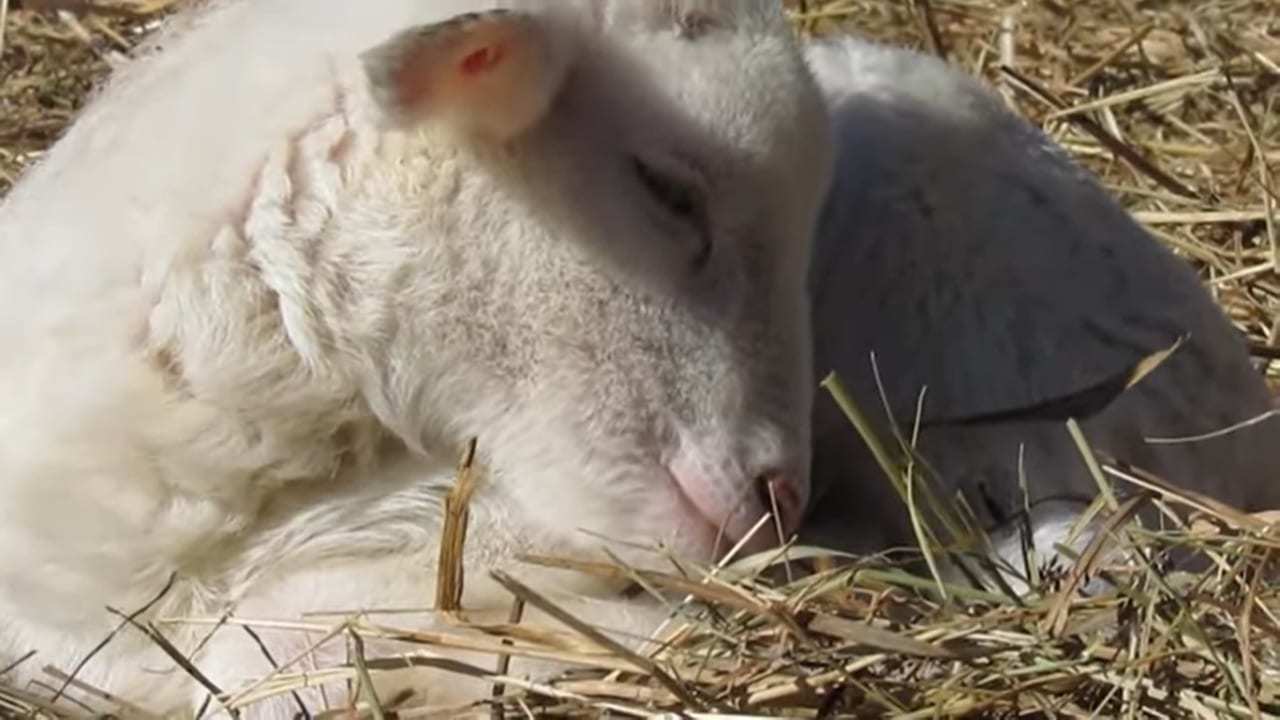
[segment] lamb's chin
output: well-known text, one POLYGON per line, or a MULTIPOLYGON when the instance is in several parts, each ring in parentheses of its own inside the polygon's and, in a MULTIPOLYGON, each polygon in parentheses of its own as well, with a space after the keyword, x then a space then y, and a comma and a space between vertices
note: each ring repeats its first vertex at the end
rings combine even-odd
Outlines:
MULTIPOLYGON (((675 492, 668 507, 648 517, 644 527, 636 531, 636 540, 626 544, 622 551, 616 553, 626 562, 664 572, 675 570, 672 562, 708 567, 720 561, 737 547, 736 557, 752 553, 770 544, 764 528, 740 548, 738 540, 710 521, 683 495, 675 492)), ((619 544, 611 547, 611 551, 618 548, 619 544)))
MULTIPOLYGON (((644 513, 608 513, 589 528, 565 526, 553 529, 548 535, 533 540, 525 547, 515 549, 516 561, 549 559, 554 565, 556 560, 586 563, 620 564, 634 569, 670 572, 675 569, 673 561, 689 568, 710 566, 735 544, 720 533, 691 507, 682 507, 674 504, 662 510, 644 513)), ((615 582, 570 571, 564 573, 565 587, 572 585, 575 592, 596 596, 615 593, 630 585, 630 579, 615 582)))

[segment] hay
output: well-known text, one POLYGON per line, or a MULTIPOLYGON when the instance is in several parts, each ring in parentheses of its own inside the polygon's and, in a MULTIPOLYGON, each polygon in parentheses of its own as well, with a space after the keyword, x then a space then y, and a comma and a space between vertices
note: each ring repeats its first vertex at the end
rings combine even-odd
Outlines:
MULTIPOLYGON (((1104 464, 1096 466, 1102 483, 1141 492, 1122 506, 1105 493, 1098 506, 1110 531, 1073 564, 1034 568, 1031 593, 1018 597, 995 584, 947 583, 927 568, 961 563, 963 554, 938 545, 924 564, 918 551, 844 560, 841 566, 816 549, 786 547, 787 563, 809 571, 797 580, 780 571, 780 556, 717 569, 671 558, 672 572, 642 572, 616 564, 581 564, 553 558, 526 558, 530 562, 633 582, 679 608, 656 641, 632 651, 506 575, 497 578, 513 595, 509 625, 477 627, 451 612, 440 631, 411 631, 358 614, 333 622, 252 623, 236 618, 184 619, 189 623, 266 627, 351 643, 353 662, 328 668, 303 667, 304 656, 272 659, 278 671, 249 687, 222 692, 218 704, 251 716, 255 702, 297 691, 318 678, 347 679, 364 687, 358 707, 333 709, 316 717, 420 717, 368 692, 370 678, 396 664, 394 658, 365 656, 365 640, 394 638, 406 657, 420 650, 467 649, 493 656, 484 668, 455 662, 448 669, 492 681, 495 693, 454 714, 570 717, 738 714, 801 717, 1280 717, 1280 587, 1269 581, 1280 542, 1269 530, 1270 516, 1246 516, 1205 498, 1174 491, 1154 478, 1104 464), (542 685, 506 673, 512 656, 563 660, 577 669, 542 685), (1139 504, 1156 504, 1166 522, 1154 528, 1131 519, 1139 504), (554 625, 519 624, 526 604, 548 612, 554 625), (1172 558, 1198 557, 1204 571, 1176 571, 1172 558), (1110 585, 1095 597, 1079 592, 1091 578, 1110 585)), ((787 0, 802 32, 824 33, 850 30, 939 54, 994 82, 1015 109, 1042 127, 1099 177, 1157 237, 1195 264, 1227 312, 1251 339, 1261 364, 1280 356, 1276 162, 1280 159, 1280 5, 1268 0, 1152 4, 1141 11, 1125 0, 1002 2, 991 0, 787 0)), ((56 138, 91 89, 156 23, 173 1, 7 1, 0 71, 0 194, 56 138)), ((109 710, 128 718, 142 715, 58 669, 49 668, 48 686, 67 688, 68 697, 51 706, 47 686, 0 690, 0 714, 63 719, 109 710)), ((454 569, 447 586, 458 588, 466 507, 456 506, 441 566, 454 569)), ((882 466, 893 482, 906 482, 888 452, 882 466)))
POLYGON ((0 0, 0 49, 0 160, 0 197, 10 189, 25 166, 34 161, 58 137, 91 92, 116 65, 125 61, 131 48, 160 23, 159 13, 177 0, 144 0, 95 3, 47 0, 0 0), (101 6, 103 12, 84 13, 88 5, 101 6), (30 8, 56 8, 39 12, 30 8))
MULTIPOLYGON (((1114 523, 1109 543, 1123 551, 1107 562, 1094 546, 1075 565, 1043 568, 1037 592, 1020 597, 964 585, 941 586, 886 557, 862 558, 838 569, 819 570, 791 583, 770 580, 757 570, 707 568, 680 561, 673 572, 638 571, 617 565, 528 556, 526 562, 610 578, 635 577, 647 588, 685 596, 667 629, 639 652, 627 649, 508 576, 495 574, 516 601, 540 607, 559 625, 471 626, 462 614, 444 616, 446 628, 422 632, 355 614, 334 624, 253 622, 234 618, 178 621, 239 625, 349 638, 356 650, 350 664, 314 669, 300 666, 301 654, 253 687, 223 695, 226 707, 251 717, 255 703, 299 690, 318 679, 347 679, 362 687, 361 702, 316 717, 427 717, 424 710, 397 710, 367 692, 372 675, 449 649, 482 652, 495 658, 488 668, 454 662, 450 670, 505 686, 505 692, 463 708, 431 709, 453 717, 487 717, 504 710, 511 717, 675 716, 925 717, 1267 717, 1280 714, 1280 599, 1275 585, 1264 583, 1279 544, 1267 531, 1267 517, 1243 516, 1199 498, 1170 491, 1151 479, 1133 475, 1132 481, 1155 490, 1176 528, 1142 530, 1130 521, 1114 523), (576 668, 553 681, 535 683, 494 670, 510 656, 560 660, 576 668), (1211 563, 1203 573, 1170 571, 1169 556, 1190 548, 1211 563), (400 651, 375 658, 363 655, 365 640, 395 639, 400 651), (1103 577, 1115 588, 1092 598, 1077 593, 1085 576, 1103 577)), ((78 701, 111 708, 104 695, 82 685, 78 701)), ((40 718, 83 717, 72 707, 54 712, 46 707, 40 718)), ((806 562, 819 552, 789 547, 792 562, 806 562)))

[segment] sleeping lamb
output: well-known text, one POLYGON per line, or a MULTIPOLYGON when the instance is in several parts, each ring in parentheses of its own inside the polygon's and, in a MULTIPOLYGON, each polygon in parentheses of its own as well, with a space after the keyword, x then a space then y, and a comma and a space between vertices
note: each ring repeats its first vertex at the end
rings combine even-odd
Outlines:
MULTIPOLYGON (((506 614, 510 598, 484 582, 484 570, 511 566, 519 550, 593 557, 604 546, 639 566, 659 560, 642 549, 662 540, 676 554, 708 562, 776 506, 784 533, 793 530, 808 499, 809 421, 813 391, 804 273, 831 155, 824 105, 781 11, 772 0, 552 0, 507 3, 502 10, 478 0, 213 0, 112 81, 0 208, 3 286, 0 439, 0 667, 35 649, 7 680, 21 686, 51 666, 69 673, 120 620, 106 610, 138 611, 174 577, 174 585, 137 622, 153 621, 211 682, 230 692, 272 668, 252 638, 233 629, 169 622, 172 618, 288 618, 312 611, 430 606, 442 506, 460 449, 476 437, 485 479, 472 504, 466 608, 506 614)), ((139 633, 126 628, 80 669, 77 678, 146 711, 190 713, 208 694, 139 633)), ((617 587, 525 572, 538 588, 608 599, 617 587)), ((308 644, 304 636, 263 631, 263 642, 280 662, 308 644)), ((426 686, 429 702, 444 702, 454 681, 426 686)), ((288 696, 253 717, 298 711, 288 696)), ((625 607, 601 601, 604 614, 631 617, 625 607)), ((748 550, 776 542, 776 532, 750 540, 748 550)))

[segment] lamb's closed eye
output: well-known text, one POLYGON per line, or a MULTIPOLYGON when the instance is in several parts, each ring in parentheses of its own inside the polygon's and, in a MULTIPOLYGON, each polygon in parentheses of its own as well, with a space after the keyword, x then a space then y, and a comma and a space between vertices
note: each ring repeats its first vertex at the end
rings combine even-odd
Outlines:
POLYGON ((709 221, 704 188, 697 182, 688 178, 689 172, 680 174, 659 168, 656 164, 649 163, 637 156, 632 156, 631 163, 634 173, 654 202, 659 206, 673 219, 685 225, 696 240, 696 248, 691 265, 695 271, 703 269, 710 260, 713 249, 713 239, 709 221))

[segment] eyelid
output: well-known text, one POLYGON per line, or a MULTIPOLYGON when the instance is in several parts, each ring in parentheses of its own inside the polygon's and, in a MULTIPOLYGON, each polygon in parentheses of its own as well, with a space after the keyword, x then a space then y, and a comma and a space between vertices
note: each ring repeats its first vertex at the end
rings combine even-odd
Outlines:
MULTIPOLYGON (((658 188, 650 188, 651 192, 661 195, 666 195, 661 186, 669 186, 683 199, 687 200, 689 207, 687 211, 674 210, 692 225, 698 236, 699 245, 692 264, 695 271, 700 271, 706 266, 715 248, 711 232, 708 203, 709 195, 705 175, 692 163, 685 158, 662 159, 655 162, 647 161, 634 154, 631 159, 636 172, 646 184, 658 184, 658 188)), ((673 211, 672 204, 667 199, 658 199, 669 211, 673 211)))
POLYGON ((670 206, 671 195, 678 193, 683 194, 689 190, 680 180, 672 177, 668 174, 635 157, 632 164, 635 172, 651 195, 656 196, 660 203, 670 206))
POLYGON ((669 187, 682 193, 690 195, 699 205, 704 205, 706 196, 705 185, 692 173, 674 168, 673 164, 657 164, 645 161, 637 157, 633 159, 637 172, 648 182, 659 185, 669 187))
POLYGON ((662 176, 678 182, 697 192, 704 200, 709 190, 708 174, 704 169, 702 165, 685 152, 673 152, 646 157, 639 155, 632 155, 633 160, 641 163, 662 176))
POLYGON ((670 162, 664 163, 660 169, 664 172, 668 172, 681 182, 686 184, 698 194, 699 198, 705 202, 709 189, 708 177, 701 165, 684 154, 673 155, 670 162))

